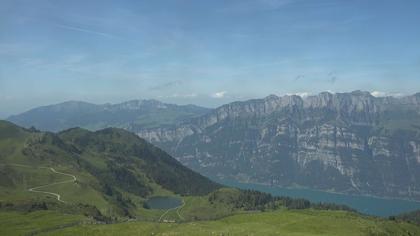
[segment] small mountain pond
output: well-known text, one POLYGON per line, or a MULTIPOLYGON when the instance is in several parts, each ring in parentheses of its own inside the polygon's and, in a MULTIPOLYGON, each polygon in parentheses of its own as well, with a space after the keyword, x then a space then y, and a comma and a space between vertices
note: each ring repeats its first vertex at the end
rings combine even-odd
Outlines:
POLYGON ((182 205, 182 199, 177 197, 169 196, 156 196, 149 198, 146 202, 146 206, 150 208, 151 209, 159 209, 161 210, 174 208, 178 207, 182 205))

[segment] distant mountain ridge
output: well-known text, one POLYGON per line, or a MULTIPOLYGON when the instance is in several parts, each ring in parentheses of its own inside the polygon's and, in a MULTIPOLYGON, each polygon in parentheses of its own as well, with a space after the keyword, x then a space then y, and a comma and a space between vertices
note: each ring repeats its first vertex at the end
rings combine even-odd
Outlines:
POLYGON ((349 93, 338 93, 334 94, 326 92, 303 98, 295 95, 280 97, 273 95, 264 98, 226 104, 204 115, 174 126, 137 130, 138 135, 152 142, 170 153, 184 164, 208 176, 232 179, 240 181, 285 186, 302 186, 331 191, 413 199, 420 200, 420 93, 400 98, 392 97, 374 97, 369 92, 356 91, 349 93))
POLYGON ((33 126, 41 130, 55 132, 75 127, 82 127, 92 130, 96 130, 111 127, 115 127, 129 129, 129 127, 153 127, 162 125, 178 123, 183 120, 198 116, 207 113, 209 109, 193 105, 180 105, 168 104, 155 100, 133 100, 117 104, 101 104, 101 105, 78 101, 70 101, 52 105, 35 108, 23 113, 9 117, 7 120, 17 124, 28 128, 33 126))

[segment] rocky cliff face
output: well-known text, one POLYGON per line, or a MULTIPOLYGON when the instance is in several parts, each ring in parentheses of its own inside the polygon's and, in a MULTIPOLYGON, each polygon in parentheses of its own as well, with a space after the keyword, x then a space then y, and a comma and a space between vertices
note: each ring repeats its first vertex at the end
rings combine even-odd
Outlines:
POLYGON ((406 198, 420 200, 420 94, 401 98, 376 98, 366 92, 356 91, 351 93, 324 93, 304 98, 297 96, 289 96, 279 97, 272 95, 265 98, 241 102, 236 102, 222 106, 204 115, 178 125, 148 129, 137 129, 138 135, 145 138, 166 150, 186 165, 207 175, 258 183, 285 186, 303 186, 326 190, 342 192, 406 198))

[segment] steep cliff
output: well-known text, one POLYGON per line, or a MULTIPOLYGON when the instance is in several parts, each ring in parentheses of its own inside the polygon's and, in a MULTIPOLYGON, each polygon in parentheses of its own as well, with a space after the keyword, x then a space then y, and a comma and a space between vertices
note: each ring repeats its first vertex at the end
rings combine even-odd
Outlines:
POLYGON ((331 94, 326 92, 303 98, 296 96, 287 96, 279 97, 272 95, 265 98, 233 103, 222 106, 204 115, 181 124, 149 129, 140 129, 134 130, 140 136, 163 148, 184 164, 206 175, 256 183, 285 186, 302 186, 332 191, 414 199, 420 200, 420 94, 399 98, 389 97, 375 98, 368 92, 357 91, 350 93, 331 94))

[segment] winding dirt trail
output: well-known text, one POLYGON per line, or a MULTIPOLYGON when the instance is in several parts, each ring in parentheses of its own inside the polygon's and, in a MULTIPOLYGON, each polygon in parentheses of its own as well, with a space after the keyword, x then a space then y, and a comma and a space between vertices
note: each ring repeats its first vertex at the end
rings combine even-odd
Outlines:
POLYGON ((37 190, 36 189, 62 184, 68 183, 72 183, 77 181, 77 180, 76 176, 69 174, 56 171, 54 168, 42 167, 38 167, 40 168, 44 168, 49 169, 53 172, 57 174, 65 175, 73 178, 70 180, 62 181, 49 184, 36 187, 35 187, 28 189, 28 191, 33 192, 43 193, 52 195, 56 197, 58 201, 65 203, 65 201, 61 200, 61 195, 57 193, 50 192, 37 190))
POLYGON ((180 219, 184 220, 184 217, 181 216, 179 212, 180 209, 184 207, 186 203, 185 202, 183 198, 182 200, 183 204, 177 207, 171 208, 164 212, 160 217, 158 221, 159 222, 161 222, 163 217, 170 211, 173 210, 177 210, 176 212, 180 219))
MULTIPOLYGON (((61 184, 69 183, 73 183, 77 181, 77 177, 73 175, 70 174, 57 171, 54 168, 50 167, 38 167, 36 168, 44 169, 48 169, 52 171, 53 173, 58 174, 59 174, 71 177, 73 179, 57 182, 55 182, 50 184, 34 187, 28 189, 29 192, 40 193, 48 194, 56 197, 58 201, 65 203, 65 201, 61 200, 61 195, 58 193, 51 192, 38 190, 36 189, 53 186, 61 184)), ((21 167, 30 168, 34 168, 33 166, 17 164, 6 164, 9 165, 21 167)))
POLYGON ((182 201, 183 199, 183 205, 179 207, 178 206, 176 213, 177 211, 177 214, 181 220, 185 220, 186 219, 182 216, 181 215, 179 211, 186 205, 186 200, 185 202, 183 198, 182 201))

